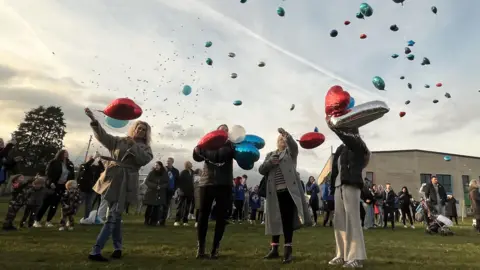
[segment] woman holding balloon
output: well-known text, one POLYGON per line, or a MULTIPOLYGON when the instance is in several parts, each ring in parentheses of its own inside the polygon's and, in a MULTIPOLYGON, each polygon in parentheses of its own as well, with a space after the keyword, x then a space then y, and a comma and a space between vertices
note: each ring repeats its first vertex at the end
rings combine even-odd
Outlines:
POLYGON ((121 215, 124 210, 127 203, 135 201, 137 196, 139 173, 140 168, 148 164, 153 158, 152 151, 150 147, 151 139, 151 128, 146 122, 138 121, 132 124, 126 137, 118 137, 108 134, 102 127, 90 109, 86 108, 85 113, 91 120, 90 125, 93 131, 95 138, 105 147, 110 151, 112 157, 102 157, 102 159, 107 160, 104 171, 93 188, 95 192, 102 195, 102 199, 108 203, 108 212, 106 220, 102 229, 97 237, 96 243, 93 247, 88 258, 93 261, 97 261, 104 262, 109 260, 102 256, 101 252, 110 236, 112 236, 114 251, 111 256, 113 260, 122 258, 122 242, 121 215))
POLYGON ((280 235, 284 234, 284 250, 283 263, 290 263, 292 260, 292 242, 294 230, 299 229, 301 225, 312 226, 312 221, 308 209, 301 182, 296 172, 298 151, 298 145, 291 135, 282 128, 277 129, 280 134, 277 139, 277 150, 268 153, 263 163, 259 168, 259 172, 267 178, 266 187, 265 220, 265 230, 267 235, 272 235, 271 246, 270 252, 263 258, 268 259, 280 258, 278 249, 280 240, 280 235))
POLYGON ((197 238, 198 242, 197 257, 199 259, 206 257, 205 251, 206 233, 207 235, 209 217, 211 212, 213 202, 216 201, 216 221, 213 246, 209 257, 217 260, 220 243, 224 233, 226 225, 226 213, 232 202, 233 171, 234 147, 232 143, 226 140, 229 129, 227 125, 223 124, 216 128, 218 132, 223 133, 225 139, 221 148, 206 150, 200 145, 196 147, 193 152, 193 159, 198 162, 204 161, 204 168, 198 184, 198 196, 196 203, 199 208, 199 212, 197 228, 197 238))

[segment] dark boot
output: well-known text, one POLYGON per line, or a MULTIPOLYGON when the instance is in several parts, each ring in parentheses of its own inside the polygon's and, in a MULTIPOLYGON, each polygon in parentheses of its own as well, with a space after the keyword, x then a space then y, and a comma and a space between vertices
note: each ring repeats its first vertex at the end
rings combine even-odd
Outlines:
POLYGON ((196 258, 198 259, 202 259, 206 257, 205 250, 205 246, 204 242, 203 244, 198 243, 197 246, 197 251, 196 258))
POLYGON ((278 245, 272 245, 270 250, 268 254, 264 256, 264 259, 272 259, 279 258, 278 245))
POLYGON ((284 257, 282 263, 286 264, 290 263, 293 259, 292 254, 292 250, 293 252, 292 246, 284 246, 284 257))
POLYGON ((8 231, 15 231, 18 229, 14 226, 12 225, 14 224, 8 223, 4 223, 3 228, 3 230, 8 231))
POLYGON ((114 250, 111 255, 111 258, 114 259, 121 259, 122 257, 122 251, 120 250, 114 250))
POLYGON ((108 262, 109 260, 101 255, 102 254, 91 255, 91 253, 88 257, 89 260, 99 262, 108 262))
POLYGON ((210 254, 210 258, 216 260, 214 259, 218 259, 219 255, 219 244, 214 244, 210 254))

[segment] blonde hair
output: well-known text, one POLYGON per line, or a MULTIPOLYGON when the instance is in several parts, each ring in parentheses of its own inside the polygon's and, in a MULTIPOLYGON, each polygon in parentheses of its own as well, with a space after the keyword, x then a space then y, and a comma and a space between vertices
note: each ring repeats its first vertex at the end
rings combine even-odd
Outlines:
POLYGON ((478 188, 479 186, 478 181, 476 179, 472 179, 469 183, 469 188, 478 188))
POLYGON ((78 186, 77 181, 73 180, 70 180, 66 182, 65 186, 67 190, 71 190, 71 189, 79 187, 78 186))
POLYGON ((150 146, 151 142, 151 129, 150 125, 146 122, 138 120, 137 119, 129 128, 127 134, 128 137, 133 138, 135 133, 136 128, 140 125, 144 125, 146 128, 146 134, 144 139, 144 143, 148 146, 150 146))

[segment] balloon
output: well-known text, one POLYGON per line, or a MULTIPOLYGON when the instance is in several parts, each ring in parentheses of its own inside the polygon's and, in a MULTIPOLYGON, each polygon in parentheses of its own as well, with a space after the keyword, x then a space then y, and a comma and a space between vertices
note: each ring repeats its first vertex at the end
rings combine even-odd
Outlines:
POLYGON ((128 120, 118 120, 107 116, 105 119, 106 124, 111 127, 114 128, 122 128, 126 126, 129 122, 128 120))
POLYGON ((238 106, 242 105, 242 101, 241 100, 237 100, 233 102, 233 105, 238 106))
POLYGON ((203 136, 197 145, 200 148, 206 150, 217 150, 223 146, 227 141, 228 139, 228 133, 222 130, 216 130, 211 132, 210 132, 203 136))
POLYGON ((246 134, 245 128, 239 125, 233 125, 229 130, 228 136, 229 140, 233 143, 238 143, 242 142, 245 138, 246 134))
POLYGON ((409 47, 405 47, 404 52, 406 54, 410 54, 411 53, 411 49, 409 47))
POLYGON ((347 113, 339 116, 334 116, 327 118, 327 120, 332 128, 358 128, 367 124, 380 118, 390 110, 386 103, 382 101, 371 101, 366 103, 361 104, 354 107, 347 113))
POLYGON ((182 93, 186 96, 190 95, 192 91, 192 90, 191 86, 187 85, 185 85, 182 90, 182 93))
POLYGON ((305 149, 313 149, 319 146, 325 141, 325 137, 322 133, 316 132, 309 132, 301 136, 299 142, 300 146, 305 149))
POLYGON ((361 14, 365 16, 365 17, 369 17, 373 15, 373 11, 372 7, 368 4, 366 3, 362 3, 360 6, 360 10, 361 14))
POLYGON ((406 105, 410 104, 410 100, 408 100, 405 102, 405 106, 406 105))
POLYGON ((398 26, 395 24, 390 26, 390 30, 395 32, 399 30, 398 26))
POLYGON ((374 78, 373 76, 372 82, 375 87, 379 90, 385 90, 385 84, 384 80, 380 77, 379 76, 375 76, 374 78))
POLYGON ((214 44, 210 41, 208 41, 205 43, 205 47, 209 48, 210 47, 214 44))
POLYGON ((447 91, 447 94, 446 92, 444 96, 447 98, 451 98, 451 96, 447 91))
POLYGON ((403 5, 403 2, 406 0, 393 0, 394 3, 401 4, 403 5))
POLYGON ((425 85, 424 87, 426 88, 430 88, 430 85, 426 84, 425 85))
POLYGON ((325 97, 325 112, 327 116, 334 115, 339 115, 343 113, 344 113, 350 102, 350 94, 346 91, 344 91, 342 87, 337 85, 330 87, 325 97))
POLYGON ((242 4, 247 2, 247 0, 240 0, 240 4, 241 2, 242 4))
POLYGON ((355 100, 351 95, 350 97, 349 106, 348 104, 347 109, 350 109, 354 107, 355 105, 355 100))
POLYGON ((336 30, 331 30, 330 35, 332 37, 336 37, 338 35, 338 31, 336 30))
POLYGON ((285 15, 285 11, 283 7, 278 7, 277 9, 277 13, 280 17, 284 17, 285 15))
POLYGON ((356 18, 360 19, 364 19, 364 15, 360 12, 359 11, 356 15, 356 18))
POLYGON ((447 161, 451 161, 451 157, 447 155, 445 157, 444 155, 444 160, 447 161))
POLYGON ((408 83, 407 86, 409 89, 412 89, 412 84, 410 83, 408 83))
POLYGON ((139 118, 143 112, 141 108, 132 100, 128 98, 118 98, 111 102, 103 111, 105 115, 118 120, 133 120, 139 118))
POLYGON ((232 73, 231 76, 231 78, 235 79, 235 77, 236 79, 238 75, 236 73, 232 73))
POLYGON ((290 108, 290 111, 293 111, 295 108, 295 104, 292 104, 290 108))
POLYGON ((434 99, 433 102, 435 104, 439 102, 438 100, 434 99))
POLYGON ((409 54, 407 57, 408 60, 413 61, 415 57, 413 54, 409 54))
POLYGON ((401 80, 405 79, 405 76, 401 76, 400 78, 401 80))
POLYGON ((349 22, 348 20, 344 22, 344 25, 349 25, 350 24, 350 20, 349 22))
POLYGON ((259 62, 258 65, 258 67, 264 67, 266 64, 263 62, 259 62))
POLYGON ((253 145, 259 150, 263 149, 265 145, 265 143, 264 139, 256 135, 248 134, 247 134, 244 139, 241 143, 249 143, 253 145))
POLYGON ((437 10, 438 11, 436 7, 434 5, 433 7, 432 5, 431 10, 434 14, 437 14, 437 10))
POLYGON ((422 63, 420 64, 425 65, 430 65, 430 60, 428 58, 424 57, 422 63))
POLYGON ((245 163, 237 161, 238 166, 242 169, 245 170, 250 170, 254 168, 254 163, 249 163, 247 162, 245 163))
POLYGON ((318 127, 315 127, 314 130, 314 132, 319 132, 319 131, 318 127))
POLYGON ((399 57, 399 55, 397 54, 392 54, 392 56, 391 57, 395 59, 399 57))
POLYGON ((361 34, 360 37, 360 39, 366 39, 367 37, 367 35, 365 34, 361 34))
POLYGON ((231 52, 227 55, 231 58, 233 58, 237 55, 235 53, 231 52))
POLYGON ((400 118, 401 117, 403 117, 407 114, 406 113, 402 111, 402 112, 399 113, 400 118))
POLYGON ((260 156, 260 152, 259 151, 253 144, 247 143, 240 143, 235 145, 235 150, 234 157, 237 162, 237 163, 248 164, 253 163, 259 160, 260 156))
POLYGON ((415 42, 413 40, 409 40, 407 43, 407 45, 411 47, 415 45, 415 42))
POLYGON ((442 83, 438 83, 437 82, 436 87, 442 87, 444 85, 442 83))
POLYGON ((213 64, 213 60, 211 58, 207 58, 206 60, 206 64, 211 66, 213 64))

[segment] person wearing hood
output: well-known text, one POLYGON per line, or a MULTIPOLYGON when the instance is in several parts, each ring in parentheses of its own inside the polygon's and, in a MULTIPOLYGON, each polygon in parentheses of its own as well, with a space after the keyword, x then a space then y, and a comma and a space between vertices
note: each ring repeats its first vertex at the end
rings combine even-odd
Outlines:
POLYGON ((456 205, 457 201, 453 195, 452 194, 448 194, 447 197, 446 207, 445 212, 447 217, 449 217, 453 222, 454 220, 457 226, 458 224, 458 218, 456 205))
POLYGON ((405 228, 407 228, 406 222, 406 218, 407 216, 410 222, 410 226, 413 230, 415 228, 413 224, 413 221, 411 211, 411 207, 410 207, 412 196, 409 192, 407 187, 405 185, 399 193, 398 192, 399 204, 402 215, 402 221, 405 228))
POLYGON ((471 203, 471 205, 476 223, 476 230, 479 234, 480 232, 480 201, 479 184, 477 180, 473 179, 472 179, 469 184, 469 196, 471 203))
POLYGON ((143 204, 146 205, 145 218, 144 224, 147 226, 155 226, 159 219, 159 209, 160 205, 164 205, 166 203, 169 178, 166 169, 161 161, 157 161, 155 165, 148 175, 145 180, 145 185, 147 186, 147 190, 144 197, 143 204))

